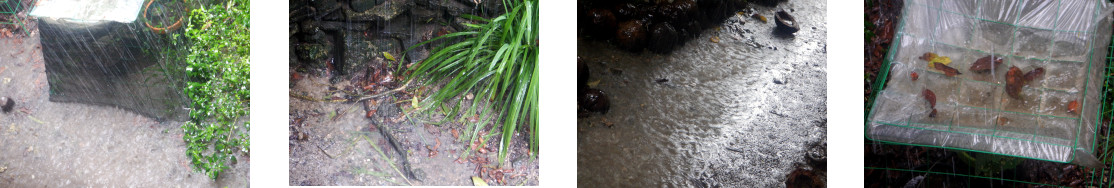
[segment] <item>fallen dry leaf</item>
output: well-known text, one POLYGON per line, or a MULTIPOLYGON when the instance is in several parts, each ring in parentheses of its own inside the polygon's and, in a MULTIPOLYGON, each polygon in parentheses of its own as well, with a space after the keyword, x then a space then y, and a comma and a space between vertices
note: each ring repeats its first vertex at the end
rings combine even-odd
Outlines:
POLYGON ((975 63, 973 63, 969 70, 976 73, 984 73, 988 72, 993 68, 998 66, 1003 63, 1003 58, 996 56, 988 56, 990 55, 977 59, 975 63))
POLYGON ((913 72, 909 75, 911 76, 911 80, 913 81, 917 81, 919 77, 917 73, 915 72, 913 72))
POLYGON ((924 97, 929 103, 931 108, 934 109, 935 107, 936 100, 936 96, 933 91, 932 91, 928 89, 924 89, 922 92, 922 93, 924 97))
POLYGON ((1079 111, 1080 105, 1077 101, 1071 101, 1068 105, 1068 111, 1069 113, 1073 113, 1077 114, 1081 111, 1079 111))
POLYGON ((1042 75, 1043 75, 1044 69, 1040 67, 1030 71, 1023 76, 1025 82, 1028 82, 1033 80, 1042 75))
POLYGON ((939 70, 945 73, 945 75, 950 77, 953 76, 959 75, 963 74, 961 73, 956 69, 946 65, 947 64, 941 63, 931 63, 933 64, 935 69, 939 70))
POLYGON ((763 16, 756 13, 751 15, 753 16, 752 17, 764 23, 767 23, 767 18, 763 16))
POLYGON ((1006 76, 1006 93, 1011 97, 1016 99, 1020 99, 1020 93, 1021 89, 1025 83, 1022 78, 1022 74, 1020 69, 1015 66, 1011 66, 1007 72, 1005 78, 1006 76))

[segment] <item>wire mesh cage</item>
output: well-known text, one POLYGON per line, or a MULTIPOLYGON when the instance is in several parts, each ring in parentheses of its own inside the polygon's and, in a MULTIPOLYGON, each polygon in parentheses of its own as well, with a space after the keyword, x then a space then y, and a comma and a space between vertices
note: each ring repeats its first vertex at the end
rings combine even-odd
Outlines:
POLYGON ((897 31, 875 86, 865 124, 868 186, 876 180, 895 181, 881 183, 892 186, 921 184, 940 186, 1025 185, 1068 186, 1098 186, 1109 181, 1110 171, 1095 167, 1112 167, 1108 139, 1111 110, 1109 96, 1112 70, 1109 66, 1114 48, 1110 48, 1111 18, 1105 14, 1112 7, 1104 1, 984 1, 905 1, 897 31), (1007 66, 1030 72, 1039 68, 1044 69, 1043 76, 1024 83, 1015 97, 1010 95, 1007 66), (1001 65, 982 72, 974 71, 974 64, 986 57, 1003 59, 1001 65), (932 65, 945 62, 962 73, 953 75, 932 65), (926 102, 925 89, 934 91, 936 105, 926 102), (930 52, 949 59, 923 58, 930 52), (919 79, 911 78, 913 73, 919 73, 919 79), (1066 163, 1082 164, 1086 167, 1066 163))
MULTIPOLYGON (((25 23, 23 19, 19 16, 16 15, 26 7, 21 0, 0 0, 0 18, 7 18, 5 19, 0 19, 0 25, 17 25, 17 28, 25 28, 25 23)), ((27 29, 21 29, 21 31, 15 31, 18 32, 23 32, 24 35, 28 33, 27 29)))
POLYGON ((1110 34, 1109 18, 1098 16, 1107 4, 1093 1, 1069 1, 1065 0, 1030 4, 1006 2, 997 4, 962 1, 943 2, 939 4, 907 1, 902 21, 889 57, 888 72, 901 79, 890 79, 876 97, 866 128, 867 136, 875 140, 980 151, 1020 157, 1062 162, 1082 162, 1092 151, 1102 66, 1094 64, 1106 57, 1110 34), (1045 70, 1043 74, 1019 86, 1013 85, 1007 78, 1015 69, 1031 72, 1045 70), (976 62, 984 58, 1001 59, 1002 64, 980 71, 975 70, 976 62), (953 63, 924 60, 928 53, 933 53, 953 63), (958 74, 943 72, 940 65, 956 67, 964 70, 958 74), (993 17, 1002 13, 980 14, 1008 8, 1011 16, 993 17), (1087 20, 1065 15, 1082 12, 1091 15, 1087 20), (919 81, 902 76, 920 72, 919 81), (931 91, 935 104, 925 101, 931 91), (1057 17, 1062 21, 1055 21, 1040 16, 1057 17), (1053 6, 1061 1, 1064 6, 1053 6), (1103 24, 1092 25, 1096 20, 1103 24))

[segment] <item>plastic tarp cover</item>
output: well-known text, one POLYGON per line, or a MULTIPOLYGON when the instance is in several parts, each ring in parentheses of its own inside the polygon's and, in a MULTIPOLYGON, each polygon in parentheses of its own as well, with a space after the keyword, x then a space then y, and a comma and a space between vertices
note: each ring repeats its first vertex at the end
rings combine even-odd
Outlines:
POLYGON ((30 15, 36 17, 44 17, 92 22, 103 21, 112 21, 125 23, 129 23, 135 21, 145 0, 40 0, 30 15))
POLYGON ((887 58, 890 64, 889 77, 884 89, 877 95, 866 126, 866 134, 869 139, 897 143, 949 148, 1060 162, 1084 163, 1092 160, 1105 61, 1111 33, 1111 17, 1105 12, 1112 7, 1104 1, 1078 0, 1016 1, 1010 0, 954 1, 906 0, 902 20, 887 58), (1017 97, 1007 94, 1006 75, 1010 67, 1017 67, 1024 73, 1043 67, 1043 75, 1024 83, 1017 97), (959 70, 960 75, 948 76, 920 57, 930 52, 950 58, 948 66, 959 70), (986 71, 977 72, 969 70, 977 60, 988 55, 1004 61, 986 71), (933 109, 922 92, 927 89, 936 94, 935 117, 930 117, 933 109), (1072 101, 1080 104, 1077 111, 1069 111, 1072 101), (920 77, 914 81, 911 73, 917 73, 920 77))
POLYGON ((167 120, 184 121, 188 112, 187 101, 182 90, 184 78, 175 73, 184 69, 180 62, 169 62, 166 57, 170 36, 153 32, 141 21, 136 21, 140 15, 142 1, 91 0, 73 4, 56 4, 64 1, 45 1, 34 9, 33 13, 51 13, 37 16, 46 72, 50 89, 50 102, 73 102, 112 106, 128 110, 154 118, 160 121, 167 120), (69 13, 69 15, 58 16, 62 13, 69 13))

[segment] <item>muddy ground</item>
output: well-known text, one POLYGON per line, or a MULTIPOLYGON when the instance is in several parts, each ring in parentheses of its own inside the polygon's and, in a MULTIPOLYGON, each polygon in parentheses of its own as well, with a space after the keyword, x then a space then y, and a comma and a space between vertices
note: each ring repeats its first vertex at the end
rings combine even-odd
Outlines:
POLYGON ((590 87, 607 92, 611 106, 608 114, 594 113, 578 120, 578 186, 590 187, 786 187, 787 175, 799 168, 810 169, 823 182, 826 173, 824 168, 826 129, 826 4, 822 1, 790 1, 773 6, 751 5, 717 26, 706 30, 671 53, 662 55, 648 52, 633 53, 617 48, 613 43, 582 38, 578 41, 578 53, 591 69, 590 87), (775 35, 774 11, 784 10, 796 17, 801 30, 790 36, 775 35), (761 21, 752 14, 764 15, 769 21, 761 21))
MULTIPOLYGON (((430 49, 428 45, 404 54, 406 48, 434 37, 460 30, 466 21, 457 17, 463 14, 496 15, 477 7, 501 7, 497 1, 485 1, 479 5, 469 3, 474 1, 404 0, 338 2, 327 1, 291 1, 291 37, 289 137, 290 185, 473 185, 472 176, 480 177, 491 185, 539 185, 538 156, 530 153, 523 134, 516 133, 503 166, 498 166, 499 135, 486 138, 486 144, 471 144, 460 139, 465 134, 463 123, 486 120, 491 123, 495 117, 478 117, 436 125, 443 117, 439 111, 414 111, 411 98, 428 94, 438 86, 421 81, 406 85, 396 67, 424 59, 430 49), (406 90, 365 101, 348 100, 362 96, 379 94, 408 85, 406 90), (474 147, 481 153, 472 152, 465 158, 464 152, 474 147)), ((500 132, 488 122, 481 133, 500 132)))
MULTIPOLYGON (((410 118, 404 117, 403 106, 410 104, 410 100, 404 100, 400 97, 385 97, 377 100, 372 117, 368 118, 363 102, 355 103, 312 101, 291 97, 290 180, 290 185, 472 185, 471 176, 483 176, 490 185, 538 185, 538 158, 527 154, 528 148, 522 134, 516 134, 504 168, 497 167, 497 136, 490 139, 485 147, 489 152, 480 154, 472 153, 470 158, 462 158, 462 154, 469 146, 455 137, 464 132, 460 123, 436 125, 425 122, 441 120, 418 118, 427 114, 409 114, 410 118), (405 157, 403 160, 381 131, 386 131, 393 136, 405 157), (402 178, 408 175, 402 161, 410 164, 414 178, 402 178), (500 169, 506 172, 500 174, 488 173, 500 169), (503 177, 503 182, 498 182, 497 177, 503 177)), ((321 96, 329 93, 327 79, 319 76, 308 75, 303 79, 295 81, 291 92, 305 94, 309 96, 321 96)))
POLYGON ((9 113, 0 113, 0 187, 97 187, 120 186, 149 187, 248 187, 250 158, 237 154, 240 162, 233 164, 215 182, 204 174, 193 170, 185 153, 186 145, 182 138, 182 122, 168 121, 158 122, 151 118, 110 106, 50 102, 45 70, 37 32, 33 30, 29 36, 5 38, 0 36, 0 96, 15 98, 15 110, 9 113))

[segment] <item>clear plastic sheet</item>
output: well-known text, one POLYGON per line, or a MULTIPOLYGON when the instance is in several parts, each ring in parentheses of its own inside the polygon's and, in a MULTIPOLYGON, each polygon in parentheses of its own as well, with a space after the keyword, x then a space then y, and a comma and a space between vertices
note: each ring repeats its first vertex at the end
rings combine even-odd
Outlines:
POLYGON ((93 0, 76 2, 66 1, 51 1, 38 5, 31 13, 37 17, 47 80, 50 87, 50 100, 54 102, 73 102, 112 106, 128 110, 154 118, 160 121, 169 120, 185 121, 188 111, 186 98, 182 91, 184 77, 171 75, 182 75, 183 64, 165 59, 170 37, 155 32, 140 21, 135 21, 140 15, 142 1, 125 1, 93 0))
POLYGON ((878 93, 865 132, 870 139, 898 143, 950 148, 1061 162, 1086 163, 1092 159, 1098 106, 1101 100, 1102 72, 1111 34, 1111 15, 1103 14, 1113 7, 1104 1, 1082 0, 1014 1, 1010 0, 952 1, 912 0, 905 2, 901 25, 891 48, 889 78, 884 89, 878 93), (1044 74, 1024 83, 1017 98, 1007 94, 1006 75, 1010 67, 1016 67, 1025 73, 1041 67, 1044 74), (958 69, 961 75, 947 76, 920 58, 928 52, 951 58, 948 66, 958 69), (987 56, 1003 58, 1003 62, 983 74, 969 70, 978 59, 987 56), (922 93, 924 89, 932 90, 936 97, 935 116, 930 118, 933 109, 922 93), (1079 104, 1078 110, 1069 112, 1073 100, 1079 104), (915 82, 910 75, 915 72, 920 76, 915 82))

